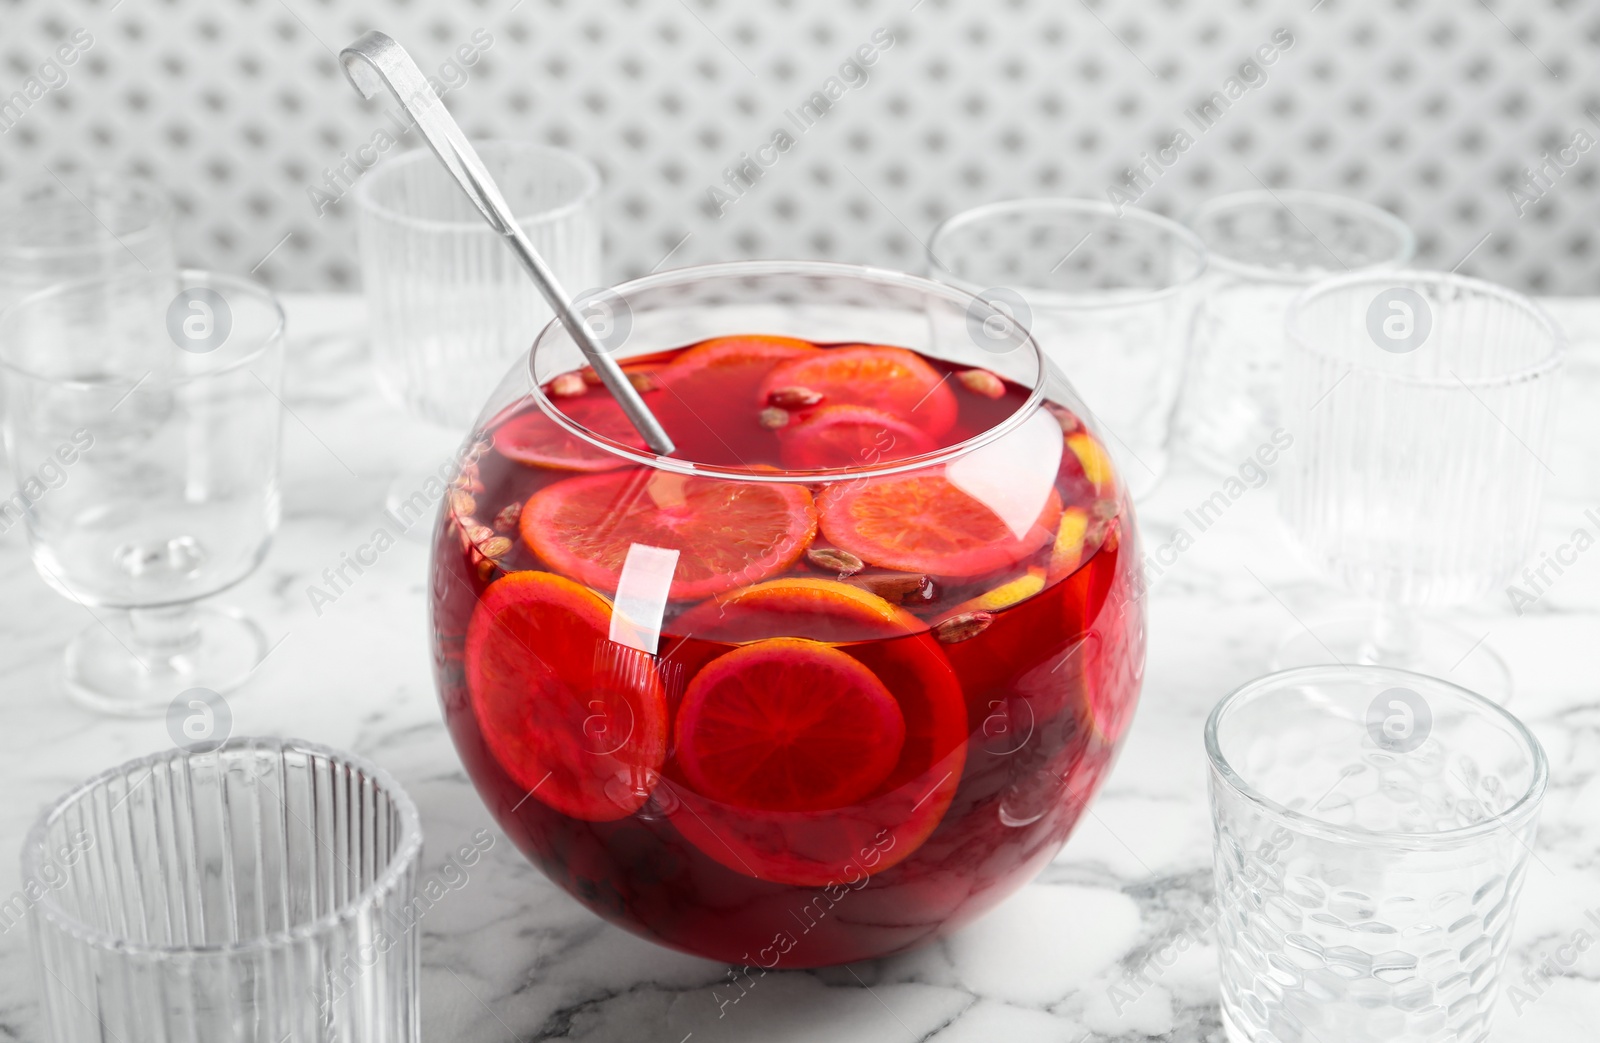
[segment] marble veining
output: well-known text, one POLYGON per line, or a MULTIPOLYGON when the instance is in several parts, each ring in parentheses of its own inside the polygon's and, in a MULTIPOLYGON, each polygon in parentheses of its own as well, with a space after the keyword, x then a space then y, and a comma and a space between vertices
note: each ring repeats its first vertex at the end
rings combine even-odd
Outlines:
MULTIPOLYGON (((277 645, 244 689, 229 697, 236 734, 290 734, 349 749, 387 766, 417 799, 427 837, 421 878, 448 882, 420 921, 425 1038, 489 1043, 550 1039, 713 1043, 717 1041, 967 1041, 1221 1040, 1210 924, 1211 856, 1201 729, 1207 711, 1230 688, 1266 670, 1270 653, 1304 607, 1340 598, 1301 562, 1276 526, 1271 488, 1249 489, 1199 533, 1184 512, 1220 488, 1221 479, 1181 463, 1140 509, 1147 552, 1171 542, 1182 527, 1194 538, 1151 578, 1150 657, 1143 697, 1116 769, 1067 846, 1034 883, 959 934, 902 957, 834 969, 757 975, 664 950, 599 921, 531 869, 497 830, 466 780, 439 719, 425 649, 426 552, 420 541, 401 539, 332 601, 312 605, 306 590, 380 524, 384 489, 401 469, 446 459, 455 438, 407 417, 378 396, 365 358, 362 307, 355 297, 289 297, 291 341, 283 483, 284 521, 264 566, 221 599, 255 614, 277 645), (477 864, 445 870, 447 858, 484 829, 492 841, 477 864)), ((1592 1038, 1600 1011, 1600 550, 1582 554, 1519 616, 1502 596, 1454 613, 1511 663, 1519 687, 1513 705, 1549 751, 1552 778, 1493 1037, 1508 1042, 1592 1038)), ((58 690, 61 648, 90 617, 37 579, 18 530, 0 537, 0 711, 7 726, 0 730, 0 897, 20 887, 15 851, 38 809, 72 784, 106 766, 169 744, 164 722, 98 719, 68 703, 58 690)), ((1539 548, 1560 546, 1600 500, 1600 301, 1547 301, 1575 341, 1539 548)), ((44 1038, 24 924, 0 926, 0 1041, 44 1038)))

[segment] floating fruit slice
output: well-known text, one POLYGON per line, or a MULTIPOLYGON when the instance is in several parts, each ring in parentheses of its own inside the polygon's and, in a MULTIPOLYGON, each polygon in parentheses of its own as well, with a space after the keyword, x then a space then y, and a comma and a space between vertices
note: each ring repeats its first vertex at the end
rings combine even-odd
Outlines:
POLYGON ((679 458, 721 466, 738 466, 776 457, 776 448, 770 433, 759 425, 759 408, 743 409, 755 396, 764 378, 780 363, 821 351, 809 342, 785 337, 751 335, 715 338, 688 348, 656 374, 662 390, 650 403, 677 444, 679 458))
POLYGON ((1067 446, 1077 458, 1088 481, 1092 484, 1099 495, 1107 497, 1115 497, 1114 466, 1103 446, 1084 430, 1066 436, 1067 446))
POLYGON ((1019 603, 1039 593, 1045 586, 1046 575, 1044 569, 1036 567, 1028 569, 1025 573, 994 588, 959 604, 949 612, 949 618, 965 613, 980 612, 994 613, 1019 603))
POLYGON ((657 373, 663 384, 680 384, 687 380, 714 372, 723 380, 758 373, 751 383, 756 383, 779 363, 821 352, 814 344, 800 339, 765 335, 741 335, 715 338, 701 342, 686 350, 657 373))
POLYGON ((672 623, 672 631, 710 641, 740 643, 777 635, 796 636, 831 642, 867 641, 925 630, 925 625, 910 612, 865 589, 843 582, 815 577, 788 577, 749 586, 720 595, 683 613, 672 623))
POLYGON ((1089 519, 1088 511, 1079 506, 1069 506, 1063 510, 1051 554, 1049 573, 1052 578, 1068 575, 1076 570, 1083 562, 1089 519))
POLYGON ((955 396, 941 375, 920 356, 904 348, 866 345, 825 350, 778 366, 763 380, 755 407, 766 405, 768 395, 782 388, 805 388, 822 394, 827 405, 861 405, 878 409, 916 426, 935 438, 947 432, 956 423, 958 406, 955 396))
POLYGON ((824 490, 819 506, 819 521, 822 531, 833 545, 879 567, 953 577, 977 576, 1013 565, 1052 541, 1061 513, 1060 497, 1053 489, 1038 520, 1018 539, 994 511, 935 472, 920 472, 847 483, 824 490))
MULTIPOLYGON (((628 461, 573 434, 536 407, 512 417, 495 429, 492 438, 495 448, 507 458, 523 463, 552 469, 590 472, 607 471, 628 465, 628 461)), ((645 443, 610 394, 602 390, 570 398, 559 398, 557 407, 577 425, 642 452, 647 451, 645 443)))
POLYGON ((609 594, 615 592, 629 549, 634 543, 680 551, 670 591, 672 600, 696 600, 781 572, 799 558, 815 534, 816 522, 812 498, 804 487, 783 483, 743 482, 677 475, 640 468, 618 473, 576 477, 555 483, 534 494, 524 505, 519 521, 521 537, 537 555, 561 573, 609 594))
POLYGON ((716 659, 699 672, 686 690, 676 721, 676 755, 686 778, 700 793, 727 804, 767 811, 818 811, 850 805, 876 790, 898 762, 905 736, 905 722, 897 701, 874 673, 857 660, 825 644, 800 638, 774 638, 742 646, 716 659))
POLYGON ((859 405, 824 405, 804 413, 801 418, 782 428, 779 438, 781 459, 787 468, 813 469, 861 466, 903 459, 931 452, 938 448, 937 442, 923 430, 881 410, 859 405))
POLYGON ((520 571, 501 578, 487 588, 468 625, 464 659, 469 692, 485 744, 514 782, 547 806, 578 819, 607 822, 631 815, 644 804, 658 781, 666 752, 667 708, 660 680, 650 662, 618 663, 616 656, 634 652, 608 641, 611 606, 599 595, 565 578, 544 572, 520 571))
POLYGON ((735 871, 762 879, 804 886, 855 881, 892 866, 913 854, 937 827, 959 786, 966 757, 968 725, 965 700, 945 655, 914 615, 870 593, 840 582, 814 578, 789 578, 760 584, 716 598, 681 615, 669 625, 673 633, 693 633, 694 638, 680 638, 666 654, 691 669, 725 651, 727 642, 749 641, 775 634, 800 634, 820 640, 855 639, 835 649, 869 669, 896 700, 904 721, 904 740, 894 767, 874 791, 850 806, 827 811, 762 811, 738 806, 703 794, 668 767, 669 780, 681 808, 672 819, 682 833, 709 857, 735 871))

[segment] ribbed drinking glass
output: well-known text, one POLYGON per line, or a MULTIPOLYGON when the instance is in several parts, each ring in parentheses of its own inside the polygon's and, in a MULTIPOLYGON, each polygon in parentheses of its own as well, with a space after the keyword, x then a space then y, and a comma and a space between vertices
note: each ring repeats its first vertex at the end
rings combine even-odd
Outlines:
POLYGON ((412 903, 422 839, 415 805, 385 772, 357 758, 298 740, 238 739, 223 744, 176 749, 128 763, 81 784, 45 813, 24 843, 22 866, 42 1004, 56 1043, 104 1040, 126 1043, 281 1043, 402 1043, 418 1039, 418 940, 412 903))
MULTIPOLYGON (((494 232, 430 150, 422 149, 397 155, 366 174, 357 187, 360 248, 375 366, 384 389, 407 409, 459 435, 517 354, 525 350, 552 314, 503 238, 494 232)), ((473 144, 525 233, 560 282, 574 297, 596 288, 600 279, 599 174, 587 160, 570 152, 520 141, 492 140, 473 144)))
POLYGON ((1290 309, 1284 388, 1285 425, 1296 439, 1285 459, 1279 508, 1287 527, 1315 563, 1356 593, 1379 604, 1378 611, 1348 611, 1306 620, 1279 653, 1279 667, 1329 661, 1389 665, 1454 679, 1494 698, 1508 698, 1511 681, 1502 663, 1472 634, 1414 616, 1419 607, 1463 604, 1504 588, 1533 549, 1564 355, 1561 333, 1537 307, 1519 294, 1469 277, 1433 272, 1355 274, 1326 281, 1306 292, 1290 309))

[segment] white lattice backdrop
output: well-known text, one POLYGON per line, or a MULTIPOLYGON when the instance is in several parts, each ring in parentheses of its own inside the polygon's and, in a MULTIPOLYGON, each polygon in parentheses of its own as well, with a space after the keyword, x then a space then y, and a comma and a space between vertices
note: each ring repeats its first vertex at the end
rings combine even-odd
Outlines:
POLYGON ((758 256, 828 257, 923 271, 921 244, 939 218, 980 201, 1040 193, 1100 196, 1182 127, 1196 139, 1141 192, 1140 205, 1178 215, 1209 195, 1266 184, 1342 191, 1392 208, 1419 232, 1422 264, 1449 268, 1476 247, 1463 270, 1542 293, 1600 293, 1600 255, 1594 246, 1600 148, 1572 146, 1600 138, 1600 7, 1591 0, 1158 0, 475 0, 0 0, 0 104, 35 78, 40 96, 0 137, 0 183, 8 186, 85 164, 126 167, 159 179, 179 201, 185 260, 261 276, 282 289, 344 288, 357 285, 350 202, 314 205, 309 188, 328 189, 324 172, 372 141, 384 122, 381 107, 361 102, 344 80, 332 52, 369 27, 385 29, 452 88, 446 101, 473 135, 517 136, 574 148, 595 159, 606 177, 607 275, 617 280, 665 265, 758 256), (783 128, 795 139, 752 188, 713 217, 707 190, 783 128), (1233 78, 1241 97, 1204 133, 1184 114, 1233 78), (788 118, 835 75, 843 91, 828 113, 803 132, 788 118), (1566 147, 1543 186, 1510 191, 1525 169, 1566 147), (93 42, 57 72, 43 64, 81 29, 93 42), (1282 29, 1294 41, 1267 65, 1239 70, 1282 29), (875 48, 865 79, 839 67, 865 45, 875 48), (464 79, 444 63, 461 47, 476 48, 464 79))

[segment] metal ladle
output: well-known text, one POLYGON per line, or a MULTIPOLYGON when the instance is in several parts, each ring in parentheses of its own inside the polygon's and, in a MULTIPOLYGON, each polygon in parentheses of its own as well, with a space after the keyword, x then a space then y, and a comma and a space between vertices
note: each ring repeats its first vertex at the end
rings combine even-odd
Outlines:
POLYGON ((409 54, 394 39, 378 31, 368 31, 339 53, 347 76, 365 98, 373 98, 385 86, 410 116, 429 146, 494 230, 506 240, 559 319, 651 450, 661 455, 671 454, 676 447, 657 419, 575 309, 572 301, 516 222, 509 207, 482 162, 409 54))

